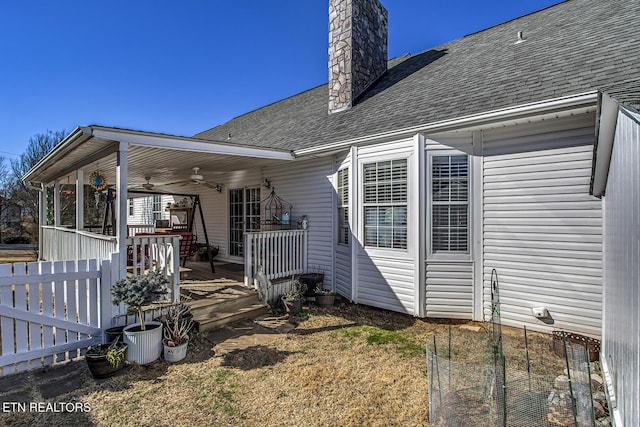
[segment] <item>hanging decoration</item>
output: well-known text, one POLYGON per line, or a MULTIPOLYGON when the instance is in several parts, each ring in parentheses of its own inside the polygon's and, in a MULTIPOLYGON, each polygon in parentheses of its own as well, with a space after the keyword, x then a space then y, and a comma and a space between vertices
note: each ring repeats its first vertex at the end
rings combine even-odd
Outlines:
POLYGON ((107 181, 106 176, 102 171, 96 170, 90 176, 90 184, 91 188, 95 191, 101 191, 106 189, 108 185, 107 181))
POLYGON ((287 229, 291 229, 293 205, 276 195, 274 187, 269 195, 261 204, 262 206, 262 231, 266 231, 287 229))

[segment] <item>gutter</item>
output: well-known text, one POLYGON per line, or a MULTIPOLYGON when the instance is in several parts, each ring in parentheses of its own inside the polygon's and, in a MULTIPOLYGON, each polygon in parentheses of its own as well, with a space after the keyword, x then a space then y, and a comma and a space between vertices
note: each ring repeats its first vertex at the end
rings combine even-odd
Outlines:
POLYGON ((409 127, 388 132, 383 132, 363 137, 346 140, 319 146, 294 150, 296 156, 312 155, 347 148, 351 146, 372 143, 378 140, 411 135, 418 133, 435 132, 482 125, 489 123, 507 120, 539 113, 547 113, 551 110, 563 110, 591 105, 597 102, 597 90, 549 100, 542 102, 526 104, 520 106, 492 111, 478 115, 467 116, 409 127))
POLYGON ((34 175, 39 168, 51 161, 52 158, 64 154, 77 140, 83 136, 92 136, 92 129, 89 127, 77 127, 59 143, 54 148, 51 152, 50 152, 28 171, 21 179, 24 182, 28 182, 31 175, 34 175))

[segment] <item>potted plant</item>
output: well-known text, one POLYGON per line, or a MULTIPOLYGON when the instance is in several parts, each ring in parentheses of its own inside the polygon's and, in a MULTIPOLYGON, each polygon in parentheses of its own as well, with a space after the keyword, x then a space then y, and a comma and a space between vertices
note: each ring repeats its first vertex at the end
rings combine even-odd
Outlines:
POLYGON ((317 305, 321 307, 329 307, 334 305, 336 293, 328 289, 324 289, 323 287, 315 287, 315 300, 317 305))
POLYGON ((189 338, 189 333, 193 326, 192 316, 190 312, 190 307, 184 304, 179 304, 170 307, 165 319, 163 331, 164 340, 163 338, 164 356, 165 360, 172 362, 176 362, 182 360, 186 355, 189 338))
POLYGON ((117 338, 109 344, 100 344, 95 346, 89 347, 85 355, 85 359, 91 374, 94 378, 99 379, 107 378, 113 375, 123 367, 125 363, 125 358, 127 346, 117 338))
POLYGON ((302 300, 305 295, 307 288, 306 284, 302 283, 296 279, 292 279, 292 288, 283 295, 282 299, 285 309, 289 315, 297 315, 302 309, 302 300))
POLYGON ((307 286, 307 290, 306 297, 313 297, 315 293, 315 289, 323 286, 324 278, 324 273, 322 268, 318 266, 310 268, 314 271, 305 273, 300 275, 299 281, 307 286))
POLYGON ((162 322, 152 321, 145 322, 144 317, 143 307, 157 300, 167 293, 168 280, 160 272, 152 271, 144 275, 128 277, 115 282, 111 290, 114 304, 124 303, 129 309, 137 311, 140 322, 126 326, 123 331, 125 344, 128 344, 127 360, 143 365, 150 363, 158 359, 162 351, 162 322))

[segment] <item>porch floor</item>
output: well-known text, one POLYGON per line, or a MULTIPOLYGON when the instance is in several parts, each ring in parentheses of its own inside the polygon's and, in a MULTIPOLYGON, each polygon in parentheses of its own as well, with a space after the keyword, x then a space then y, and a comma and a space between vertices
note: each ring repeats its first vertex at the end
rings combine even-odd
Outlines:
POLYGON ((208 282, 231 283, 231 282, 240 284, 244 287, 244 265, 225 262, 220 262, 214 261, 215 273, 211 272, 211 268, 209 262, 205 262, 187 261, 185 268, 189 270, 181 274, 181 286, 190 284, 193 282, 200 282, 204 281, 208 282))

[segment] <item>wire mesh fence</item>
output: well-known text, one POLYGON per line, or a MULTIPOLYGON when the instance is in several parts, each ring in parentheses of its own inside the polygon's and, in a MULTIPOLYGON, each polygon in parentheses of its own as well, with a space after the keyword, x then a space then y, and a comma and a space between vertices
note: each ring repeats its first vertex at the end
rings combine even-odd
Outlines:
POLYGON ((594 383, 590 361, 598 354, 588 347, 592 339, 575 342, 576 335, 570 335, 570 342, 563 330, 553 335, 553 354, 548 347, 534 347, 531 353, 526 326, 521 337, 503 335, 500 316, 500 305, 498 275, 494 268, 491 275, 492 312, 491 331, 487 331, 486 340, 475 340, 459 327, 453 336, 451 325, 447 338, 433 336, 433 341, 427 344, 426 352, 427 360, 430 422, 437 425, 452 426, 552 427, 569 426, 592 426, 601 425, 603 412, 599 406, 601 401, 594 401, 594 383))
POLYGON ((429 404, 429 419, 432 424, 444 426, 502 426, 523 427, 596 426, 592 402, 593 395, 589 380, 590 366, 585 349, 573 344, 568 358, 569 370, 562 369, 557 362, 563 360, 552 354, 535 354, 534 360, 548 357, 556 359, 555 366, 527 366, 526 347, 513 345, 513 341, 503 347, 503 355, 494 359, 493 350, 489 345, 482 349, 473 349, 474 355, 464 354, 466 345, 463 331, 456 330, 462 337, 454 337, 447 342, 441 337, 427 345, 427 361, 429 404), (510 347, 520 347, 520 353, 510 360, 510 347), (457 347, 456 343, 462 344, 463 348, 457 347), (461 360, 456 362, 458 355, 461 360))

